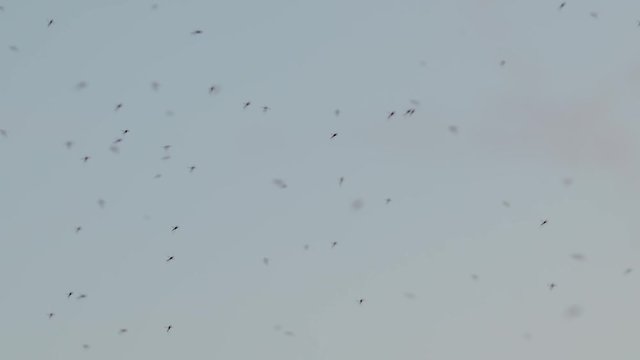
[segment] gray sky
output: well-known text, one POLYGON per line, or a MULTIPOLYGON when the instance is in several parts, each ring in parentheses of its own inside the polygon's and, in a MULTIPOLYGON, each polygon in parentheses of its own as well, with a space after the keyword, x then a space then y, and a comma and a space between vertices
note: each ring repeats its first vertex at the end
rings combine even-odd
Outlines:
POLYGON ((7 359, 503 359, 638 359, 640 229, 637 224, 640 90, 640 1, 571 1, 559 12, 560 1, 488 0, 165 1, 152 2, 133 0, 3 0, 0 21, 0 126, 9 136, 0 138, 0 358, 7 359), (118 154, 108 150, 114 140, 123 137, 118 154), (276 177, 288 183, 285 190, 273 185, 276 177), (356 212, 350 206, 358 198, 365 205, 356 212), (571 307, 581 310, 576 318, 566 316, 571 307), (401 116, 411 106, 417 108, 414 116, 401 116), (207 89, 215 84, 221 91, 211 96, 207 89), (162 161, 168 143, 171 159, 162 161))

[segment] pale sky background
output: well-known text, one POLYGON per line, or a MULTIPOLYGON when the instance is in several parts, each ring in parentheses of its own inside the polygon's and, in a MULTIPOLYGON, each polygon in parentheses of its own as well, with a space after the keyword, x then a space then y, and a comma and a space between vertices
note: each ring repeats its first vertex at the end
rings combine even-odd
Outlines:
POLYGON ((0 15, 0 126, 9 136, 0 138, 0 348, 1 359, 445 359, 609 359, 639 359, 638 325, 640 321, 640 224, 638 220, 640 160, 640 1, 569 1, 561 12, 557 0, 486 0, 160 1, 112 0, 2 0, 0 15), (402 117, 413 99, 420 102, 413 117, 402 117), (117 154, 108 148, 128 128, 117 154), (286 190, 273 185, 275 177, 287 181, 286 190), (358 212, 350 207, 356 198, 365 203, 358 212), (580 309, 579 317, 567 318, 568 308, 580 309), (213 83, 221 88, 217 95, 207 93, 213 83), (161 160, 169 143, 171 159, 161 160), (74 87, 83 80, 89 85, 81 91, 74 87))

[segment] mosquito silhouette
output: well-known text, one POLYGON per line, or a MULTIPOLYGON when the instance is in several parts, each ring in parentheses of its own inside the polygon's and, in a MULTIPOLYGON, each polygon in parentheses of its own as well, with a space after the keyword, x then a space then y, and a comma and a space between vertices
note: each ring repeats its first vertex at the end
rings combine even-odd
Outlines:
POLYGON ((282 189, 286 189, 288 187, 285 181, 281 179, 274 179, 273 182, 273 184, 282 189))

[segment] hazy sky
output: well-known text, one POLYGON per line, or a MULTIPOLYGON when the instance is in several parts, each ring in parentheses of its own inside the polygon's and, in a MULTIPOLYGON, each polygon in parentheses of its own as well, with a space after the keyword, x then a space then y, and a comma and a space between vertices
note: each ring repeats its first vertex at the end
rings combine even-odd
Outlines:
POLYGON ((120 0, 2 0, 0 14, 0 127, 8 134, 0 142, 0 359, 369 359, 532 359, 636 360, 640 355, 637 327, 640 320, 640 228, 638 224, 640 137, 640 1, 571 1, 559 12, 559 0, 486 0, 160 1, 120 0), (286 190, 273 185, 273 179, 284 179, 286 190), (122 137, 117 154, 109 146, 122 137), (351 205, 358 199, 364 204, 357 212, 351 205), (401 115, 414 106, 414 116, 401 115), (221 90, 209 95, 212 84, 221 90))

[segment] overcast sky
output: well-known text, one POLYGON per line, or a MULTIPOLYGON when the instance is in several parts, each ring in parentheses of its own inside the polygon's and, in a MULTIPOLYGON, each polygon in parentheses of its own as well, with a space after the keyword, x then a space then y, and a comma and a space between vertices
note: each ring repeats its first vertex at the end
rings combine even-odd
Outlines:
POLYGON ((637 329, 640 318, 640 226, 638 220, 640 160, 640 1, 571 0, 559 11, 560 0, 321 0, 158 1, 122 0, 2 0, 0 14, 0 130, 0 218, 0 359, 369 359, 532 359, 636 360, 640 354, 637 329), (274 179, 282 179, 288 187, 275 186, 274 179))

